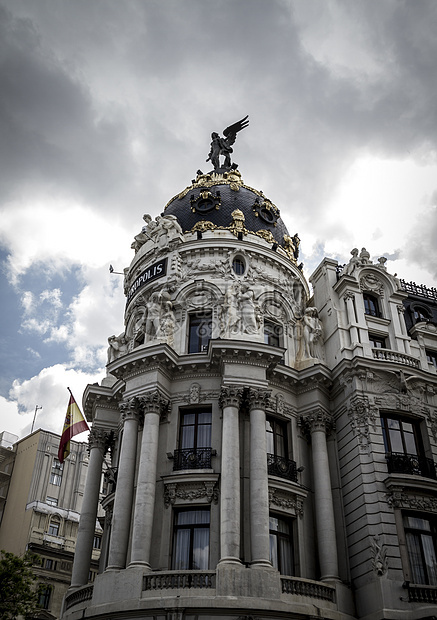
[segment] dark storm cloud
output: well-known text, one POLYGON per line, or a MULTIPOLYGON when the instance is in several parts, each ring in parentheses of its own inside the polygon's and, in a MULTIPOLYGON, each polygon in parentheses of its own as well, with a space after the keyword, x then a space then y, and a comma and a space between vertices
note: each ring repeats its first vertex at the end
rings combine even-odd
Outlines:
POLYGON ((30 19, 14 18, 8 10, 0 6, 0 79, 1 85, 0 106, 0 118, 2 138, 0 149, 0 163, 2 171, 1 197, 6 200, 15 198, 25 193, 25 188, 46 186, 66 189, 80 198, 92 199, 105 198, 117 189, 115 182, 124 185, 129 177, 129 156, 126 146, 127 139, 126 130, 115 114, 112 119, 108 114, 104 116, 95 109, 87 87, 69 74, 67 69, 51 51, 46 49, 30 19))

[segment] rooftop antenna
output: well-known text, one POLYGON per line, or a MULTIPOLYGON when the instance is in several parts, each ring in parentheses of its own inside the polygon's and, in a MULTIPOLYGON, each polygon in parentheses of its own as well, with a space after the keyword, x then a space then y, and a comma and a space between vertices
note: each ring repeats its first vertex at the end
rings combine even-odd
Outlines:
POLYGON ((37 405, 36 404, 32 425, 31 430, 31 434, 32 434, 34 427, 35 422, 37 413, 37 410, 41 409, 44 407, 37 405))

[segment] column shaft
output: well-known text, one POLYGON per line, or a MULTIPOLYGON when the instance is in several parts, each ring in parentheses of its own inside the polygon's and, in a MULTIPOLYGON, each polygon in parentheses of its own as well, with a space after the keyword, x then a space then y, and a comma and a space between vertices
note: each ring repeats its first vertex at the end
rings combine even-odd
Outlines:
POLYGON ((250 412, 250 515, 251 551, 252 565, 271 566, 270 557, 269 529, 268 471, 267 466, 266 435, 266 415, 264 410, 260 408, 252 408, 250 412))
POLYGON ((75 548, 71 585, 72 588, 79 587, 87 584, 91 561, 93 545, 93 541, 95 533, 98 507, 104 449, 102 442, 96 442, 93 446, 90 441, 90 455, 81 511, 77 538, 75 548))
POLYGON ((239 437, 239 398, 237 402, 227 402, 223 408, 222 445, 221 480, 220 506, 221 510, 220 523, 221 523, 220 540, 221 562, 240 562, 240 460, 239 437))
POLYGON ((145 414, 136 495, 132 542, 131 564, 143 564, 150 567, 150 553, 152 538, 152 531, 155 499, 158 446, 159 424, 160 419, 159 412, 149 412, 145 414))
POLYGON ((138 419, 136 415, 131 415, 125 419, 119 463, 116 489, 115 496, 111 538, 109 552, 108 569, 120 569, 125 567, 130 528, 132 508, 133 489, 135 469, 138 426, 138 419))
POLYGON ((312 450, 312 455, 316 520, 320 567, 322 580, 338 579, 338 562, 333 501, 325 430, 316 428, 311 432, 312 450))

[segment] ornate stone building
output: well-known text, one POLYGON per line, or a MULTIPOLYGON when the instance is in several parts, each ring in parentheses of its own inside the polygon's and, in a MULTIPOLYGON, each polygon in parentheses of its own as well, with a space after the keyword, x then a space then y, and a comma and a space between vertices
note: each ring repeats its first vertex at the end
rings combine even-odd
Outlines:
POLYGON ((90 459, 70 591, 65 600, 63 620, 83 618, 172 620, 329 618, 333 620, 399 618, 418 620, 434 616, 437 602, 436 528, 437 488, 435 461, 437 457, 436 372, 437 346, 436 290, 416 289, 417 296, 386 270, 384 257, 374 264, 366 251, 353 250, 350 263, 343 267, 326 258, 311 277, 312 293, 298 265, 299 237, 288 233, 277 207, 261 192, 244 184, 240 172, 233 166, 199 174, 187 188, 169 201, 160 217, 143 216, 146 224, 133 241, 134 258, 125 272, 126 307, 124 332, 109 339, 107 375, 100 384, 86 387, 83 410, 91 424, 90 459), (104 451, 112 461, 110 492, 101 503, 106 513, 100 571, 93 585, 87 585, 104 451))

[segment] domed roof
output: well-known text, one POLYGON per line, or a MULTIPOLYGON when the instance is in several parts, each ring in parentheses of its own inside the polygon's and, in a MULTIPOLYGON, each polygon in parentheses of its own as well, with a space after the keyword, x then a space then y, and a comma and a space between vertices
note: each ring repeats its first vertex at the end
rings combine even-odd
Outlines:
POLYGON ((179 222, 184 232, 191 232, 217 229, 229 229, 235 232, 235 221, 239 220, 241 231, 254 233, 272 243, 276 243, 285 248, 290 245, 291 240, 286 227, 280 216, 280 210, 261 192, 245 185, 238 170, 230 169, 217 169, 212 172, 205 174, 199 171, 196 178, 190 186, 169 201, 165 208, 165 215, 174 215, 179 222))

